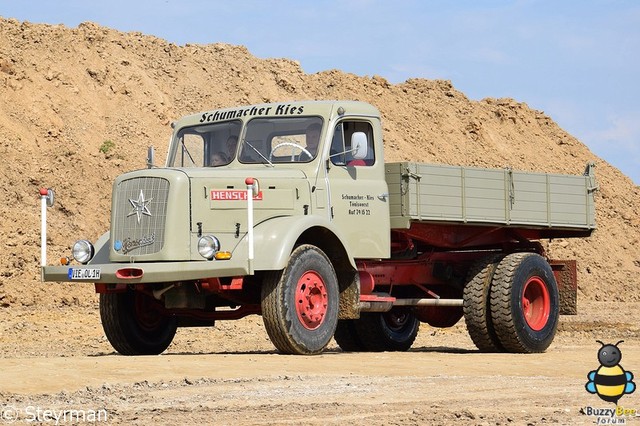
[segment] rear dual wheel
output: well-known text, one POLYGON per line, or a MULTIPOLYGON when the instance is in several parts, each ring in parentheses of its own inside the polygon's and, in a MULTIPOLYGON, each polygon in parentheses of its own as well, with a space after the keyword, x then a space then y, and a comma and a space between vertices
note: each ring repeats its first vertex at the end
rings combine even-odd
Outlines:
POLYGON ((559 315, 559 299, 556 281, 551 268, 544 258, 534 253, 514 253, 506 256, 490 257, 478 263, 472 268, 468 282, 463 294, 465 319, 470 336, 480 351, 493 352, 506 351, 520 353, 542 352, 548 348, 555 336, 559 315))
POLYGON ((335 336, 336 341, 343 351, 372 351, 376 352, 389 351, 405 351, 409 349, 415 340, 418 332, 420 323, 409 307, 396 307, 387 312, 381 313, 362 313, 360 319, 339 321, 335 336))
POLYGON ((478 349, 483 352, 502 352, 504 349, 501 344, 495 331, 491 317, 490 294, 491 287, 496 268, 503 256, 497 255, 481 259, 474 264, 469 272, 467 283, 463 291, 463 310, 465 321, 468 332, 472 340, 478 349))
POLYGON ((334 338, 339 347, 345 352, 353 352, 366 351, 366 347, 359 336, 356 326, 356 322, 360 319, 347 319, 345 320, 338 320, 337 327, 334 336, 334 338))
POLYGON ((552 269, 546 260, 537 254, 527 253, 515 253, 504 258, 496 269, 491 292, 491 316, 496 333, 503 347, 508 351, 523 353, 544 352, 549 346, 555 337, 559 316, 559 298, 557 284, 552 269))

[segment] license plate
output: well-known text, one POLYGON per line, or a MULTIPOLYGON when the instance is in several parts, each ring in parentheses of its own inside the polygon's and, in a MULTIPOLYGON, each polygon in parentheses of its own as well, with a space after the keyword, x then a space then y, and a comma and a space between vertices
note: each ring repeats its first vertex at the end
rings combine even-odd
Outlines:
POLYGON ((68 275, 69 279, 74 280, 99 280, 101 275, 101 269, 97 268, 69 268, 68 275))

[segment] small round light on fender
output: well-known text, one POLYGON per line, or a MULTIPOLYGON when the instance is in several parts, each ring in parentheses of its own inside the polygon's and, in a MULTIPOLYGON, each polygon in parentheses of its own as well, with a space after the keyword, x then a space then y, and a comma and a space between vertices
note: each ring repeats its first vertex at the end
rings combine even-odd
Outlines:
POLYGON ((231 252, 225 251, 219 251, 214 256, 216 260, 227 260, 231 259, 232 255, 231 252))

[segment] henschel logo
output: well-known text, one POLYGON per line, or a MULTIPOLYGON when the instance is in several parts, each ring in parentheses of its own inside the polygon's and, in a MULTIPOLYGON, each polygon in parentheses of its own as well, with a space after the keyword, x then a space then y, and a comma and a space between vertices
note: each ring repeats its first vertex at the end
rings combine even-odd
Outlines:
POLYGON ((123 252, 121 254, 126 254, 130 252, 135 249, 154 244, 156 238, 155 233, 138 239, 127 238, 122 241, 118 240, 114 241, 114 250, 123 252))
POLYGON ((147 205, 154 199, 152 198, 145 200, 142 190, 140 190, 139 196, 137 200, 129 199, 129 201, 134 209, 126 216, 129 217, 135 215, 137 216, 137 221, 139 225, 142 216, 152 216, 152 215, 147 205))

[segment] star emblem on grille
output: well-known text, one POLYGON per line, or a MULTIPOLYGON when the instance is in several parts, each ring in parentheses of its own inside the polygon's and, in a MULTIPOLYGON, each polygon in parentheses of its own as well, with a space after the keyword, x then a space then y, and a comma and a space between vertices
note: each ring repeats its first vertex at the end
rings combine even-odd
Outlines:
POLYGON ((142 190, 140 190, 139 196, 137 200, 129 199, 129 201, 134 209, 126 216, 128 217, 136 215, 139 224, 142 216, 152 216, 152 215, 147 205, 154 199, 152 198, 145 200, 142 190))

